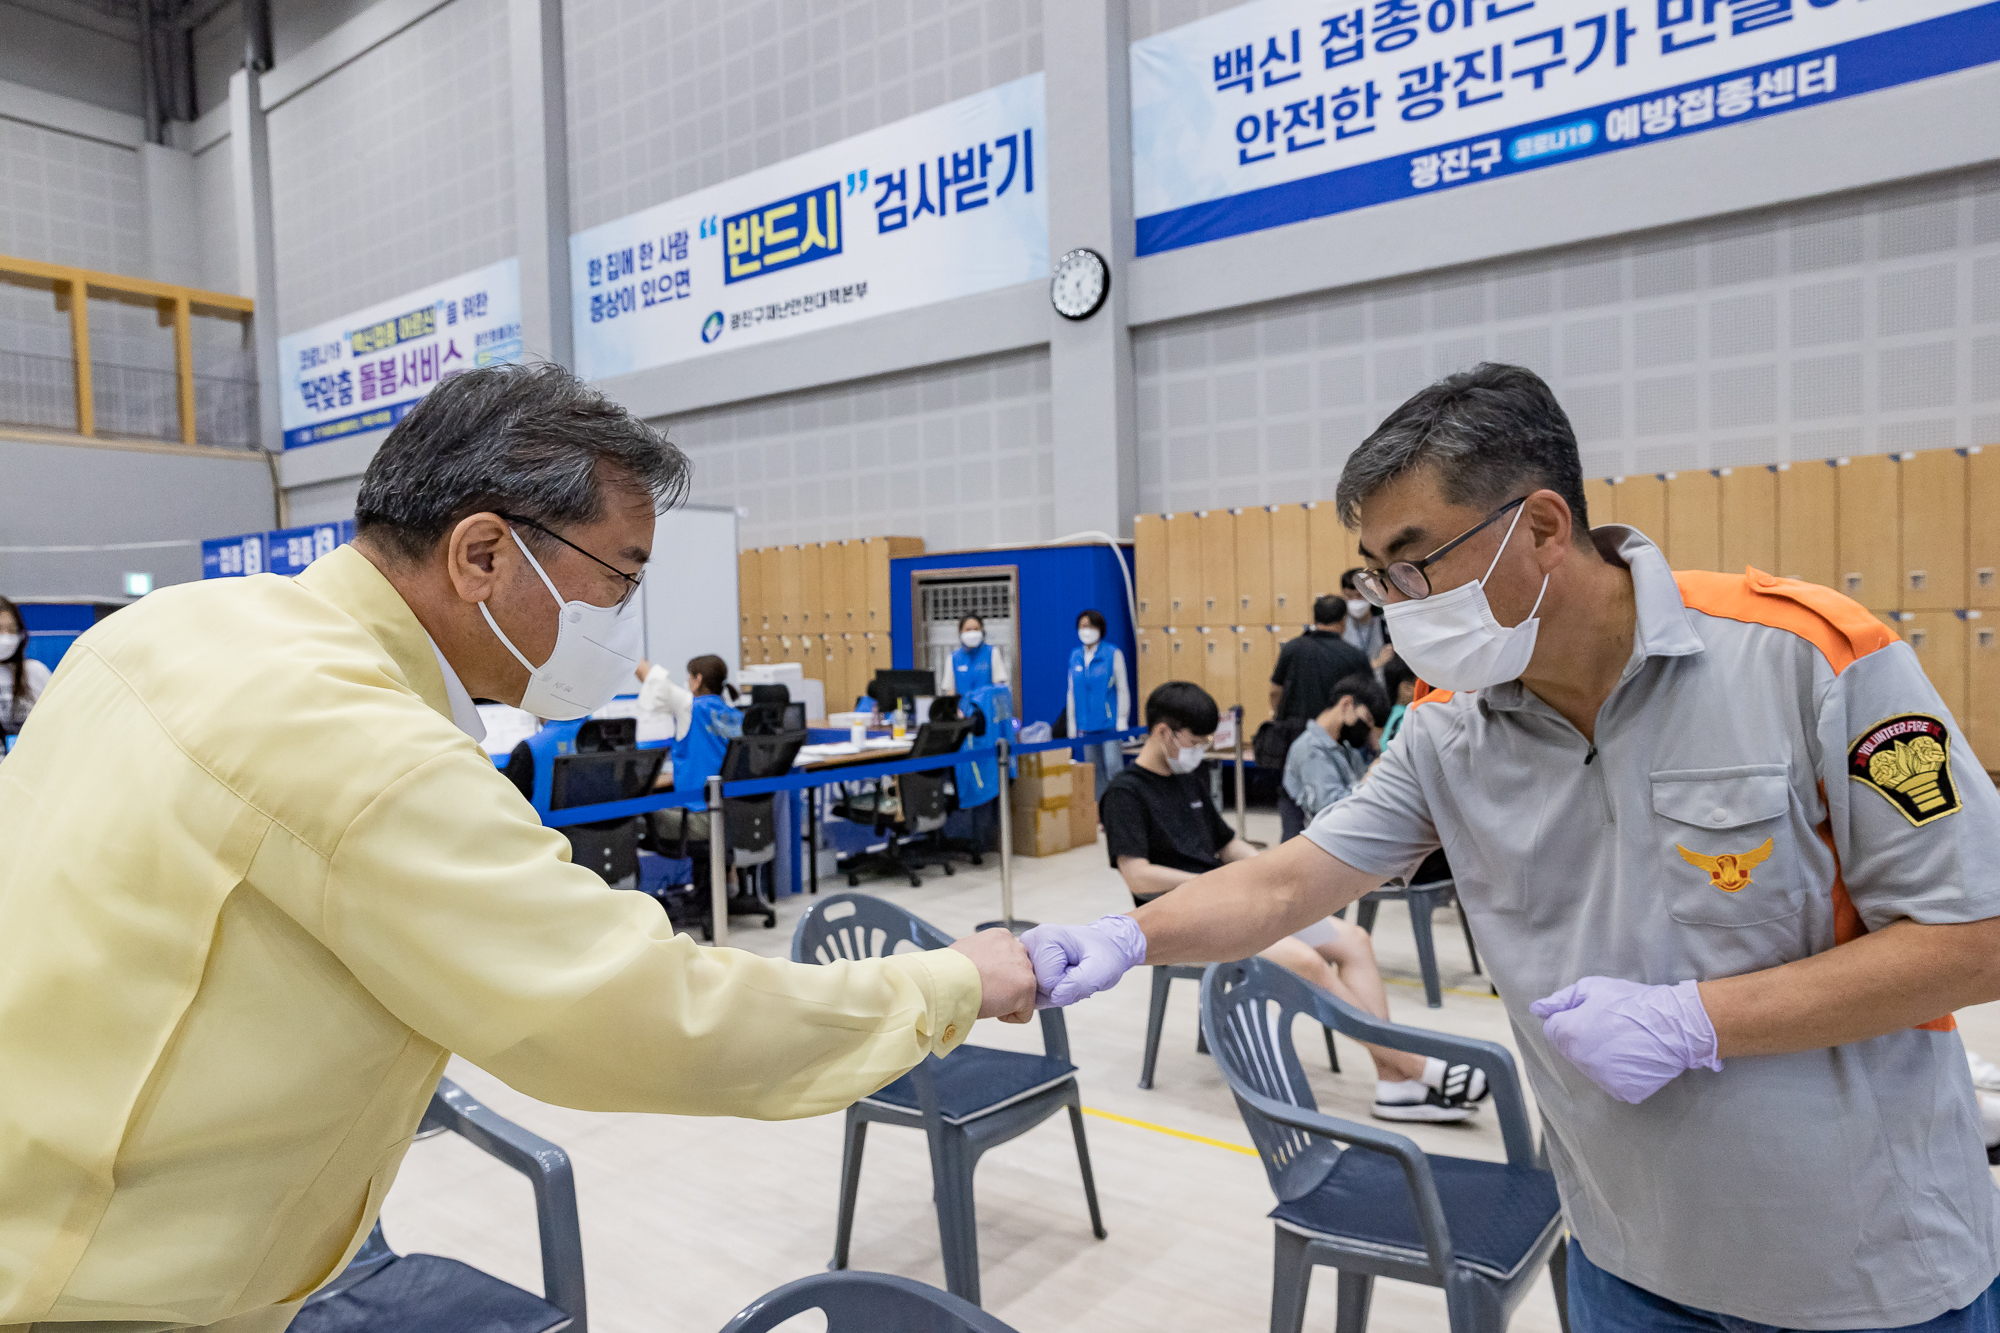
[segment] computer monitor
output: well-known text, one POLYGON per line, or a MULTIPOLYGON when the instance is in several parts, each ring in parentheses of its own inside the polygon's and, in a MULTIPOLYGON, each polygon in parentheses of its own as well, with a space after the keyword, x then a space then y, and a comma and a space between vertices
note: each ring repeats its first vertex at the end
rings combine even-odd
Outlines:
POLYGON ((550 805, 551 811, 637 798, 649 794, 668 751, 661 749, 644 750, 608 750, 560 756, 552 762, 550 805))
POLYGON ((876 672, 867 692, 883 711, 892 711, 899 700, 906 701, 912 709, 917 698, 936 696, 935 672, 928 670, 883 669, 876 672))

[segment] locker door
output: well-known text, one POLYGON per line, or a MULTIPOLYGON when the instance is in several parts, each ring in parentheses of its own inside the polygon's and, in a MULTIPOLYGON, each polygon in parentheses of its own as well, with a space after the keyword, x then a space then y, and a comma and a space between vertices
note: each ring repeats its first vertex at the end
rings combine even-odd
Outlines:
POLYGON ((1960 618, 1954 611, 1921 610, 1900 612, 1895 627, 1902 638, 1909 643, 1954 719, 1964 718, 1967 711, 1967 626, 1972 623, 1960 618))
POLYGON ((1248 735, 1253 736, 1257 728, 1271 717, 1268 683, 1274 666, 1276 650, 1276 632, 1271 625, 1257 624, 1242 626, 1239 633, 1238 684, 1245 712, 1245 723, 1248 735))
POLYGON ((1201 564, 1201 600, 1197 619, 1204 624, 1231 623, 1234 618, 1233 609, 1236 599, 1235 515, 1227 510, 1210 510, 1199 513, 1201 564))
POLYGON ((1778 465, 1775 481, 1778 527, 1777 574, 1829 587, 1838 587, 1837 554, 1838 508, 1835 487, 1835 468, 1818 460, 1778 465))
POLYGON ((808 543, 800 545, 800 591, 797 606, 799 618, 797 622, 803 632, 817 634, 822 632, 826 620, 823 569, 824 547, 819 543, 808 543))
POLYGON ((1167 649, 1165 681, 1178 681, 1202 684, 1205 680, 1205 669, 1202 658, 1199 632, 1190 628, 1185 630, 1168 630, 1166 643, 1167 649))
POLYGON ((777 585, 778 595, 775 606, 770 609, 775 613, 775 628, 780 635, 791 636, 801 631, 802 582, 801 551, 796 544, 776 548, 777 585))
POLYGON ((1899 464, 1889 455, 1865 455, 1839 461, 1835 471, 1837 589, 1877 613, 1900 605, 1899 541, 1899 464))
POLYGON ((863 676, 856 690, 857 694, 865 692, 879 670, 890 669, 893 659, 888 633, 868 633, 861 636, 860 658, 863 671, 863 676))
POLYGON ((1241 625, 1264 625, 1272 619, 1272 585, 1271 510, 1259 506, 1234 510, 1236 593, 1231 615, 1241 625))
POLYGON ((1967 605, 1989 609, 2000 608, 2000 448, 1975 448, 1967 450, 1968 533, 1967 605))
POLYGON ((845 610, 845 627, 848 633, 860 634, 866 632, 865 602, 868 584, 868 548, 861 539, 851 539, 843 544, 845 572, 844 587, 847 599, 845 610))
POLYGON ((1981 764, 1989 771, 2000 770, 2000 618, 1989 612, 1970 611, 1966 627, 1968 644, 1966 676, 1967 686, 1966 712, 1959 716, 1960 724, 1981 764))
POLYGON ((1272 620, 1279 623, 1303 624, 1310 619, 1312 597, 1310 591, 1308 510, 1303 504, 1284 504, 1272 507, 1270 516, 1272 564, 1272 620))
POLYGON ((836 635, 846 631, 846 561, 844 543, 828 542, 823 545, 821 560, 822 584, 822 632, 836 635))
POLYGON ((1312 604, 1320 595, 1339 595, 1340 574, 1352 566, 1348 561, 1348 535, 1338 520, 1336 508, 1331 501, 1307 503, 1309 590, 1299 619, 1302 626, 1312 623, 1312 604))
POLYGON ((1135 722, 1143 722, 1145 700, 1154 688, 1166 678, 1158 672, 1158 664, 1164 660, 1165 627, 1140 626, 1135 629, 1135 650, 1137 655, 1134 664, 1137 680, 1137 697, 1134 701, 1133 717, 1135 722))
POLYGON ((1713 571, 1720 567, 1720 516, 1719 479, 1709 471, 1675 473, 1665 480, 1667 546, 1671 568, 1713 571))
POLYGON ((1592 528, 1604 526, 1618 522, 1616 515, 1616 487, 1610 479, 1585 480, 1584 487, 1588 523, 1592 528))
MULTIPOLYGON (((872 635, 885 636, 891 631, 890 592, 890 555, 886 538, 866 538, 864 542, 864 578, 863 595, 858 611, 863 615, 865 631, 872 635)), ((880 666, 885 669, 888 665, 885 659, 880 666)))
POLYGON ((762 578, 760 553, 754 548, 740 551, 738 560, 739 615, 740 635, 753 635, 762 629, 762 578))
POLYGON ((1240 701, 1238 683, 1238 636, 1232 628, 1226 626, 1202 627, 1199 637, 1203 671, 1201 682, 1220 710, 1226 712, 1240 701))
POLYGON ((776 635, 780 630, 780 609, 782 602, 780 547, 774 546, 759 549, 760 590, 761 633, 776 635))
POLYGON ((1904 455, 1900 467, 1899 525, 1900 533, 1900 606, 1914 610, 1953 610, 1968 606, 1967 458, 1954 450, 1942 449, 1904 455))
POLYGON ((1199 517, 1192 513, 1164 515, 1168 556, 1168 624, 1187 628, 1201 622, 1202 578, 1202 555, 1199 517))
POLYGON ((1769 467, 1722 469, 1719 480, 1720 537, 1718 571, 1739 574, 1746 566, 1773 573, 1777 565, 1777 529, 1776 470, 1769 467))
POLYGON ((1680 568, 1677 558, 1669 546, 1666 516, 1666 482, 1658 475, 1625 476, 1617 481, 1617 502, 1618 522, 1636 529, 1660 547, 1667 557, 1670 567, 1680 568))
POLYGON ((1157 514, 1141 514, 1134 517, 1134 580, 1139 622, 1141 626, 1163 626, 1169 623, 1170 607, 1169 600, 1165 517, 1157 514))
POLYGON ((755 636, 743 635, 740 640, 739 668, 762 663, 761 639, 755 636))

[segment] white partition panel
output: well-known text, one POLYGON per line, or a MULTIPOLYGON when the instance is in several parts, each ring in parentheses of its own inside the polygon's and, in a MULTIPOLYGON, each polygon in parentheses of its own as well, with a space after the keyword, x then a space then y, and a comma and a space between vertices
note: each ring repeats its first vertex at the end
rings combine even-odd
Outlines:
POLYGON ((653 550, 643 589, 648 658, 680 673, 689 659, 704 654, 715 654, 728 663, 732 682, 740 670, 740 632, 737 579, 737 513, 732 507, 684 506, 661 516, 657 522, 653 550))

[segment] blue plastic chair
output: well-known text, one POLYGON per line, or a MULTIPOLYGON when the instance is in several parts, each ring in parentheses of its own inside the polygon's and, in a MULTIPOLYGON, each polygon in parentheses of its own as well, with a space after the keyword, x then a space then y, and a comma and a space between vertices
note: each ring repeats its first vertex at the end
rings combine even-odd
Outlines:
POLYGON ((1297 1333, 1302 1324, 1313 1266, 1338 1269, 1338 1333, 1364 1333, 1375 1277, 1395 1278, 1444 1288, 1452 1333, 1500 1333, 1544 1263, 1549 1266, 1564 1327, 1568 1330, 1562 1219, 1553 1175, 1536 1165, 1534 1144, 1512 1055, 1498 1044, 1397 1026, 1372 1017, 1261 958, 1210 966, 1201 988, 1202 1023, 1277 1196, 1271 1333, 1297 1333), (1301 1013, 1365 1042, 1474 1065, 1486 1074, 1507 1152, 1505 1164, 1427 1154, 1406 1136, 1319 1113, 1291 1039, 1292 1022, 1301 1013))
MULTIPOLYGON (((1049 1008, 1040 1012, 1045 1051, 1041 1056, 965 1044, 943 1059, 931 1055, 908 1074, 848 1107, 833 1270, 846 1269, 867 1125, 879 1123, 922 1129, 928 1138, 944 1265, 950 1292, 977 1306, 980 1288, 973 1178, 978 1159, 986 1150, 1017 1137, 1066 1107, 1071 1121, 1093 1234, 1105 1238, 1088 1152, 1079 1092, 1061 1011, 1049 1008)), ((920 950, 947 948, 951 938, 904 909, 864 894, 837 894, 814 903, 799 922, 792 945, 793 962, 818 964, 889 955, 905 942, 920 950)))
POLYGON ((441 1080, 419 1129, 420 1136, 449 1129, 530 1178, 533 1183, 542 1250, 544 1296, 539 1297, 458 1261, 431 1255, 397 1255, 388 1245, 379 1221, 357 1255, 334 1279, 308 1297, 289 1326, 288 1333, 559 1333, 587 1333, 584 1273, 572 1170, 564 1150, 502 1117, 447 1079, 441 1080))
POLYGON ((754 1301, 726 1324, 721 1333, 766 1333, 801 1312, 818 1309, 827 1317, 826 1333, 1015 1333, 1009 1326, 964 1299, 904 1277, 880 1273, 843 1271, 812 1275, 777 1288, 754 1301))

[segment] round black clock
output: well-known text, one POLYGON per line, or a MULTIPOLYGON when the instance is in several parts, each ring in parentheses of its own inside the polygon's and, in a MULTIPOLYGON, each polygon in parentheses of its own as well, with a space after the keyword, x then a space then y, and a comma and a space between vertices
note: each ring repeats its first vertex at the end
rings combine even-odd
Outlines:
POLYGON ((1052 305, 1059 314, 1071 320, 1083 320, 1094 314, 1103 304, 1109 292, 1110 274, 1108 264, 1101 255, 1087 248, 1076 248, 1065 253, 1056 264, 1052 276, 1050 292, 1052 305))

